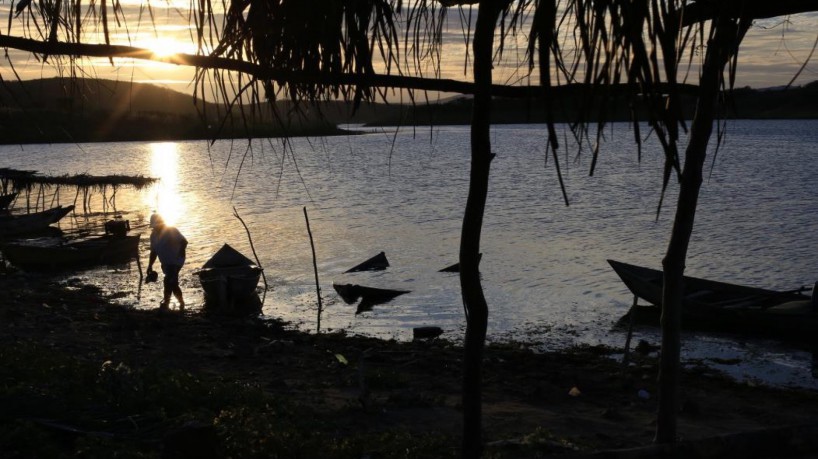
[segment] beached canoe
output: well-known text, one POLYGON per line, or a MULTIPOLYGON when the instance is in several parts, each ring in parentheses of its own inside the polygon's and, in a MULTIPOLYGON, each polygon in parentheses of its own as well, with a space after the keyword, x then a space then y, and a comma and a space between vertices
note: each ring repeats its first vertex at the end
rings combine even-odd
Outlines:
POLYGON ((43 238, 6 243, 0 246, 5 259, 13 265, 25 270, 34 271, 59 270, 67 270, 85 268, 98 265, 124 263, 138 257, 138 247, 141 235, 124 235, 118 236, 107 235, 72 241, 66 241, 56 238, 43 238))
MULTIPOLYGON (((814 286, 812 297, 802 294, 803 288, 792 291, 778 291, 684 276, 685 291, 682 310, 682 324, 683 328, 746 334, 754 336, 765 336, 794 341, 818 342, 818 300, 814 286)), ((607 261, 634 295, 648 302, 651 306, 636 306, 620 322, 631 320, 631 313, 636 323, 658 324, 662 295, 663 271, 633 265, 612 260, 607 261)))
POLYGON ((12 214, 0 215, 0 237, 6 237, 37 232, 46 229, 52 224, 57 222, 64 217, 74 209, 73 204, 65 207, 60 206, 43 211, 24 214, 12 214))
POLYGON ((197 273, 204 291, 205 309, 209 312, 231 315, 237 315, 256 314, 260 312, 261 304, 256 291, 263 270, 251 260, 227 244, 224 244, 202 267, 197 273))

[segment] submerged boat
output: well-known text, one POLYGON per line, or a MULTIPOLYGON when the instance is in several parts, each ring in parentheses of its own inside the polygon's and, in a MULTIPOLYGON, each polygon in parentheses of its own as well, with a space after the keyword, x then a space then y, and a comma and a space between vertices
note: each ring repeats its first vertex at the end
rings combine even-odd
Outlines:
POLYGON ((358 272, 365 271, 373 271, 384 270, 390 266, 384 252, 381 252, 376 255, 357 265, 344 272, 347 273, 358 272))
POLYGON ((202 267, 197 273, 204 291, 205 303, 205 309, 210 312, 232 315, 239 315, 259 313, 261 309, 261 304, 256 291, 263 270, 247 257, 225 243, 202 267))
POLYGON ((333 284, 333 287, 346 304, 353 304, 360 299, 360 302, 357 307, 356 314, 371 310, 374 305, 382 304, 390 301, 398 296, 409 293, 411 291, 404 290, 386 289, 363 286, 355 284, 333 284))
MULTIPOLYGON (((460 273, 460 262, 456 263, 439 270, 438 272, 460 273)), ((482 253, 478 253, 478 264, 480 260, 481 262, 482 257, 482 253)))
MULTIPOLYGON (((801 293, 805 288, 789 291, 777 291, 685 276, 682 309, 682 327, 690 329, 709 330, 779 338, 783 340, 813 342, 818 341, 818 298, 814 286, 811 297, 801 293)), ((658 324, 661 304, 664 272, 612 260, 607 261, 634 295, 648 302, 651 306, 634 306, 620 322, 631 321, 646 324, 658 324)))
POLYGON ((64 206, 59 206, 43 211, 24 214, 12 214, 0 215, 0 237, 7 237, 36 232, 46 229, 50 225, 57 222, 64 217, 74 209, 74 205, 64 206))
POLYGON ((105 235, 74 241, 67 241, 51 238, 45 238, 28 240, 3 244, 0 248, 7 261, 21 269, 41 271, 46 270, 62 270, 73 269, 105 264, 123 263, 138 257, 138 247, 141 235, 105 235))

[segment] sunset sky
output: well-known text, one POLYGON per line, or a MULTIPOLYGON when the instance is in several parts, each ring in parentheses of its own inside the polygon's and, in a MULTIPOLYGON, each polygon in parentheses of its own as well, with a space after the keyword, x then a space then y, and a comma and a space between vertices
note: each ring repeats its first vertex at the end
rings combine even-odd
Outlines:
MULTIPOLYGON (((738 87, 748 86, 759 88, 784 85, 789 82, 809 55, 818 35, 818 13, 810 13, 789 17, 757 21, 744 40, 739 57, 739 70, 736 83, 738 87)), ((163 3, 151 3, 154 18, 152 23, 147 9, 137 0, 123 1, 127 27, 112 28, 112 42, 148 48, 162 54, 177 52, 194 53, 193 32, 188 20, 187 1, 178 5, 163 3)), ((158 84, 185 93, 192 92, 193 69, 141 60, 116 59, 113 66, 107 59, 96 59, 84 62, 83 71, 89 76, 158 84)), ((445 32, 442 77, 469 80, 468 72, 464 72, 464 57, 466 49, 457 13, 450 9, 448 28, 445 32)), ((533 82, 524 75, 528 66, 516 64, 523 58, 523 51, 505 53, 506 59, 495 67, 495 82, 510 84, 533 82)), ((32 79, 52 76, 56 74, 53 66, 39 61, 29 54, 9 51, 16 70, 22 79, 32 79)), ((818 79, 818 55, 796 80, 795 85, 805 84, 818 79)), ((11 35, 21 36, 25 14, 12 20, 11 35)), ((7 81, 15 78, 5 59, 0 66, 0 74, 7 81)), ((7 17, 11 4, 3 3, 0 7, 0 12, 7 17)), ((92 32, 85 36, 92 39, 92 32)))

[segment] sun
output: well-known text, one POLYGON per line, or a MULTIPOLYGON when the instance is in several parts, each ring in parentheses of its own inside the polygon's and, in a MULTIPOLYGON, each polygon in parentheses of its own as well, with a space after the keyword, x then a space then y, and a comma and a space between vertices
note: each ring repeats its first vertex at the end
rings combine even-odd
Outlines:
POLYGON ((169 37, 151 37, 139 41, 136 45, 137 46, 151 51, 156 58, 164 58, 183 53, 192 53, 192 45, 169 37))

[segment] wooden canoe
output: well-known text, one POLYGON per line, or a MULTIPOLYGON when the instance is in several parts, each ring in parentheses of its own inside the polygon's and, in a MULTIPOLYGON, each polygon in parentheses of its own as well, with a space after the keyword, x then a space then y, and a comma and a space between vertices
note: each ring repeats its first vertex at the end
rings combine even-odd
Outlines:
MULTIPOLYGON (((682 315, 683 328, 738 333, 756 336, 765 336, 794 341, 818 341, 818 299, 814 288, 812 297, 802 294, 803 288, 792 291, 779 291, 715 281, 685 276, 682 315)), ((634 295, 648 302, 652 306, 636 306, 622 321, 631 319, 630 314, 634 314, 633 320, 640 323, 658 324, 662 297, 663 271, 633 265, 612 260, 607 261, 634 295)))
POLYGON ((3 244, 1 248, 4 256, 11 264, 25 270, 37 271, 78 269, 107 264, 123 263, 138 257, 138 247, 141 235, 134 235, 116 236, 106 235, 73 241, 64 241, 59 239, 49 238, 30 240, 3 244))
POLYGON ((74 209, 74 205, 64 206, 60 206, 43 211, 24 214, 12 214, 0 215, 0 237, 6 237, 37 232, 45 229, 50 225, 57 222, 64 217, 74 209))
POLYGON ((247 257, 225 243, 202 267, 197 273, 204 291, 205 305, 205 311, 231 315, 244 315, 261 312, 261 304, 256 291, 263 270, 247 257))

